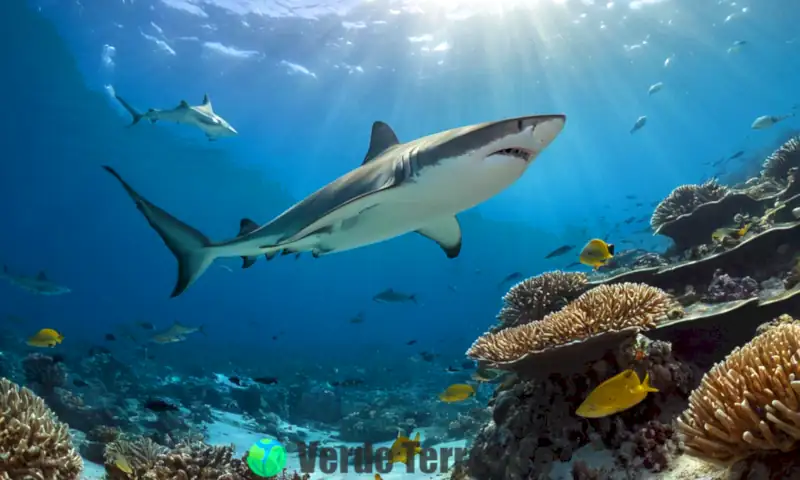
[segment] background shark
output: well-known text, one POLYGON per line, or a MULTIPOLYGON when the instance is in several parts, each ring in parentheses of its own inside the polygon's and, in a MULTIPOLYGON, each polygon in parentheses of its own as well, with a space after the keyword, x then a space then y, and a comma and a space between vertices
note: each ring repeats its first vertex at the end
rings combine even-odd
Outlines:
POLYGON ((71 292, 70 288, 54 283, 48 279, 45 272, 41 271, 36 277, 30 277, 11 273, 4 264, 2 273, 0 277, 8 281, 12 284, 37 295, 52 296, 65 294, 71 292))
POLYGON ((114 96, 126 110, 130 113, 133 118, 132 123, 128 126, 133 126, 143 119, 150 120, 151 124, 161 120, 170 121, 181 124, 192 125, 202 130, 211 142, 220 138, 234 136, 238 133, 227 121, 215 113, 207 93, 200 106, 191 106, 183 99, 175 109, 167 110, 150 109, 144 113, 139 112, 120 96, 114 96))
POLYGON ((172 296, 179 295, 198 278, 216 258, 238 256, 243 258, 243 269, 251 266, 258 255, 264 255, 269 260, 279 253, 286 254, 310 251, 315 256, 348 250, 387 240, 409 232, 416 232, 436 242, 450 259, 457 257, 461 251, 462 233, 456 214, 473 207, 499 193, 519 178, 536 158, 564 128, 566 118, 563 114, 522 117, 456 128, 401 144, 392 129, 383 122, 374 122, 368 151, 361 165, 302 200, 262 227, 249 219, 241 219, 239 235, 231 240, 216 243, 139 195, 119 174, 109 167, 103 167, 117 178, 178 261, 178 277, 172 296))

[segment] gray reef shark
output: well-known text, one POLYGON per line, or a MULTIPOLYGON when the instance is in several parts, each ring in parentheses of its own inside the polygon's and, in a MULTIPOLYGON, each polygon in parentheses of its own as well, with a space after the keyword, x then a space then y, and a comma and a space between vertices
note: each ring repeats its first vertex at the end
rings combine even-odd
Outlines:
POLYGON ((69 288, 55 283, 48 279, 46 273, 42 270, 37 276, 32 277, 11 273, 8 267, 4 265, 2 274, 0 274, 0 278, 6 279, 9 283, 35 294, 46 296, 52 296, 65 294, 72 292, 69 288))
POLYGON ((119 95, 114 96, 131 115, 133 119, 129 127, 134 125, 143 119, 148 119, 152 124, 160 120, 195 126, 204 132, 209 141, 213 141, 223 137, 235 136, 239 133, 224 119, 215 113, 207 93, 201 105, 191 106, 183 99, 176 108, 168 110, 149 109, 145 114, 138 111, 119 95))
POLYGON ((278 254, 311 252, 314 257, 349 250, 387 240, 413 231, 437 243, 449 258, 458 257, 462 244, 462 233, 456 214, 473 207, 498 194, 518 179, 564 128, 566 117, 562 115, 540 115, 515 118, 456 128, 401 144, 391 127, 381 121, 373 124, 369 148, 361 165, 313 193, 261 227, 249 218, 242 219, 238 236, 227 241, 213 242, 200 232, 179 220, 138 194, 118 173, 108 166, 103 167, 117 178, 149 223, 178 260, 178 278, 171 297, 181 295, 217 258, 239 256, 243 258, 243 269, 251 266, 259 254, 270 260, 278 254))

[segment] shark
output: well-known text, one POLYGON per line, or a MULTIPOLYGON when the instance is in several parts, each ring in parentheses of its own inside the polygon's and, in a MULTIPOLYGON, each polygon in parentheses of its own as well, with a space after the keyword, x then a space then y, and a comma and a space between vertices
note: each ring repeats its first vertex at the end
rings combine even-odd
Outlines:
POLYGON ((147 119, 153 124, 161 120, 194 126, 203 131, 209 141, 215 141, 220 138, 238 135, 237 131, 223 118, 214 112, 209 96, 205 93, 202 104, 194 106, 183 100, 175 108, 167 110, 149 109, 143 113, 131 106, 125 99, 118 95, 114 95, 118 102, 132 115, 132 123, 128 125, 130 127, 137 124, 143 119, 147 119))
POLYGON ((0 278, 5 279, 14 285, 25 290, 38 295, 47 296, 54 296, 72 292, 70 288, 58 284, 50 280, 44 271, 39 272, 37 276, 28 276, 12 273, 7 266, 4 265, 2 274, 0 274, 0 278))
POLYGON ((228 240, 216 242, 149 201, 135 190, 111 166, 102 167, 117 179, 144 217, 177 259, 178 275, 171 297, 179 296, 204 273, 216 258, 242 257, 242 268, 250 268, 261 254, 269 261, 276 256, 309 252, 314 258, 371 245, 413 232, 436 243, 448 258, 456 258, 462 249, 462 231, 456 215, 493 197, 515 182, 563 130, 567 116, 560 114, 519 117, 455 128, 402 143, 389 125, 380 121, 374 122, 366 155, 360 165, 305 198, 262 226, 247 217, 240 220, 238 235, 228 240))

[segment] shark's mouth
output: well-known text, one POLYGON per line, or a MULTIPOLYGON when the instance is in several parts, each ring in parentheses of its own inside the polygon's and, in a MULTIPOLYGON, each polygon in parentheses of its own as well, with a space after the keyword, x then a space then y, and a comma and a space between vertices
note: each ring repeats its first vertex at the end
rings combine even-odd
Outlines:
POLYGON ((492 155, 499 155, 508 156, 520 159, 524 161, 524 162, 528 162, 534 157, 534 153, 528 150, 523 149, 519 148, 508 148, 510 149, 505 149, 494 152, 492 155))

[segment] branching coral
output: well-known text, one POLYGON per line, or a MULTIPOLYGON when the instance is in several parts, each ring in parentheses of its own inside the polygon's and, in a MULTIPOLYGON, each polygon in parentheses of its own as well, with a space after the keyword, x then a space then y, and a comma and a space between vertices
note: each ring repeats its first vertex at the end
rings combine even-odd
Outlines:
POLYGON ((133 471, 135 477, 142 477, 150 471, 156 464, 160 456, 167 453, 168 449, 159 445, 148 438, 140 437, 132 438, 118 438, 117 440, 107 444, 105 450, 105 466, 109 479, 129 479, 128 475, 117 467, 115 463, 119 458, 124 458, 133 471))
POLYGON ((718 184, 714 178, 700 185, 682 185, 674 189, 656 208, 651 218, 650 224, 654 231, 662 225, 677 218, 682 215, 690 213, 703 204, 719 200, 728 194, 728 188, 723 185, 718 184))
POLYGON ((678 420, 678 428, 684 438, 687 453, 714 462, 729 463, 756 453, 785 452, 796 449, 800 436, 800 323, 782 323, 766 330, 742 347, 736 349, 704 376, 700 385, 690 396, 690 405, 678 420))
POLYGON ((76 480, 84 467, 81 458, 74 449, 67 425, 57 421, 42 399, 26 388, 21 388, 4 378, 0 378, 0 480, 34 479, 45 480, 76 480))
POLYGON ((560 309, 584 291, 587 280, 586 274, 580 273, 554 271, 526 279, 512 287, 503 298, 504 305, 497 317, 500 323, 500 329, 524 324, 534 321, 540 320, 546 315, 560 309))
POLYGON ((622 283, 599 286, 583 294, 561 310, 546 316, 540 321, 506 329, 497 333, 485 334, 476 340, 466 354, 474 359, 495 363, 513 362, 527 355, 576 341, 580 341, 602 333, 632 329, 643 330, 655 327, 658 320, 677 307, 673 299, 662 290, 644 284, 622 283))
POLYGON ((791 138, 782 145, 764 161, 762 175, 783 181, 791 168, 796 167, 800 167, 800 135, 791 138))
POLYGON ((157 479, 181 478, 217 480, 223 478, 233 478, 242 463, 240 459, 233 459, 234 450, 233 446, 210 446, 200 442, 179 445, 167 454, 160 457, 154 469, 157 479))

